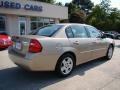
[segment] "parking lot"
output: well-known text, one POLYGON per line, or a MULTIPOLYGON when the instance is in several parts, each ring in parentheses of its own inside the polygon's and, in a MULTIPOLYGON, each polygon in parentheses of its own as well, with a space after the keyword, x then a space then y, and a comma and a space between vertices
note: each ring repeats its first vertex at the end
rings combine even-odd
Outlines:
POLYGON ((12 63, 8 57, 8 55, 7 50, 1 50, 0 53, 0 90, 120 90, 120 41, 116 40, 116 45, 114 55, 111 61, 105 61, 101 59, 95 60, 81 65, 76 68, 75 69, 73 73, 73 74, 66 78, 58 78, 55 74, 54 72, 28 72, 24 70, 23 70, 12 63))

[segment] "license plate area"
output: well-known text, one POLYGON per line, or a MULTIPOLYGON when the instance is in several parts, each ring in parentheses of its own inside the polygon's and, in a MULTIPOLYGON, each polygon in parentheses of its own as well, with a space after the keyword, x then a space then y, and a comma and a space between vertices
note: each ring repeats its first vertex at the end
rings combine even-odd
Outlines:
POLYGON ((21 50, 22 48, 22 44, 20 42, 16 42, 14 46, 16 49, 21 50))

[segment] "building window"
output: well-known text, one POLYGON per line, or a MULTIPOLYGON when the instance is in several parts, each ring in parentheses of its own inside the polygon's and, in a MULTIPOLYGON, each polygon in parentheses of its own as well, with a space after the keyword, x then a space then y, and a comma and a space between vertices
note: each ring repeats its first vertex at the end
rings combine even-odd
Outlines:
POLYGON ((34 30, 38 28, 38 27, 42 27, 44 24, 43 23, 43 19, 38 17, 31 17, 31 30, 34 30))
POLYGON ((49 24, 54 24, 56 22, 54 21, 56 20, 47 18, 35 17, 31 17, 31 30, 34 30, 38 28, 39 27, 45 26, 49 24))
POLYGON ((50 19, 50 24, 54 24, 55 22, 55 20, 54 19, 50 19))
POLYGON ((50 25, 50 19, 46 18, 44 18, 44 26, 48 25, 49 23, 50 25))
POLYGON ((6 31, 5 24, 5 16, 0 15, 0 32, 5 32, 6 31))

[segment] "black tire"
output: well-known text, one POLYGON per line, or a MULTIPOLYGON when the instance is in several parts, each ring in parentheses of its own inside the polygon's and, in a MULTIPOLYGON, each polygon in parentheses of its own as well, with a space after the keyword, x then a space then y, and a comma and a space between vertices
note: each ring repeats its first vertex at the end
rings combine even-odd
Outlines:
POLYGON ((113 55, 114 48, 111 44, 108 49, 105 57, 103 58, 106 60, 110 60, 111 59, 113 55), (112 51, 111 52, 111 50, 112 50, 112 51))
MULTIPOLYGON (((57 75, 61 77, 65 77, 71 74, 74 68, 75 64, 75 60, 74 56, 68 53, 69 54, 65 54, 60 57, 57 63, 55 71, 56 71, 57 75), (67 65, 63 65, 63 61, 66 60, 67 60, 67 58, 70 58, 72 60, 70 60, 72 64, 73 62, 73 65, 71 69, 70 70, 69 68, 70 72, 65 74, 65 71, 60 70, 63 68, 61 67, 63 67, 67 66, 66 67, 68 66, 68 68, 71 67, 66 64, 67 65)), ((66 61, 66 62, 67 62, 68 61, 66 61)))

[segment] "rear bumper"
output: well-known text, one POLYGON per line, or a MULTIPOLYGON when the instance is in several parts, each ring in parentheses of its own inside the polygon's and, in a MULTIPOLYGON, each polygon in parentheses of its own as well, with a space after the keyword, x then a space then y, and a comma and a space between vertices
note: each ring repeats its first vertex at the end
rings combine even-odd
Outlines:
POLYGON ((18 56, 17 56, 10 54, 9 53, 9 58, 17 65, 25 69, 29 70, 34 71, 34 66, 33 68, 32 62, 25 60, 25 59, 18 56))
POLYGON ((54 57, 50 56, 46 55, 48 56, 41 55, 37 55, 30 60, 31 59, 26 59, 25 57, 19 56, 14 53, 11 53, 11 51, 9 48, 9 58, 17 65, 25 69, 32 71, 54 71, 55 70, 56 62, 57 64, 57 59, 54 57))

